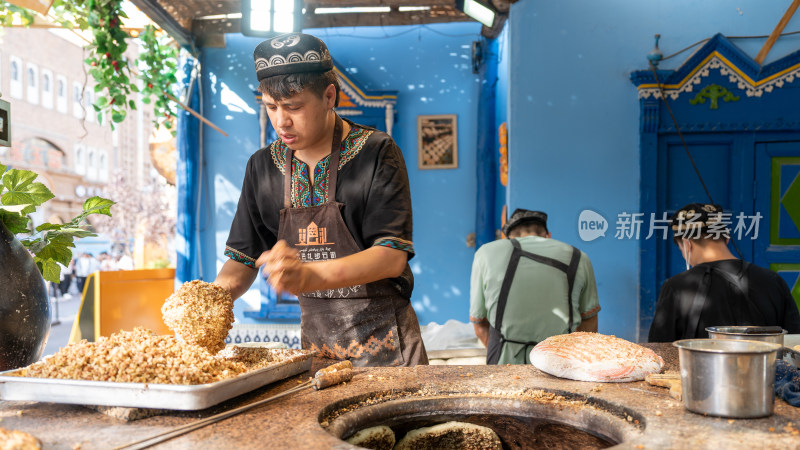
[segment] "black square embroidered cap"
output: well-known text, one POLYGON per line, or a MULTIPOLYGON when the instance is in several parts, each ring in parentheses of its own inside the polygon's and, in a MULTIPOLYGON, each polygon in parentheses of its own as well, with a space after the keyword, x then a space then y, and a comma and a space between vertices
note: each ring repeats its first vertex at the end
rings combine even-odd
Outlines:
POLYGON ((300 33, 287 33, 264 41, 257 46, 254 51, 255 66, 258 80, 274 76, 305 72, 324 72, 333 69, 333 62, 326 45, 323 41, 311 35, 300 33))
POLYGON ((729 230, 724 221, 723 208, 719 205, 713 204, 691 203, 681 208, 672 216, 671 227, 676 237, 683 237, 689 239, 695 239, 704 237, 710 234, 729 238, 729 230))
POLYGON ((503 228, 503 232, 507 237, 512 229, 517 226, 529 223, 536 223, 542 225, 547 232, 547 214, 540 211, 534 211, 518 208, 513 213, 503 228))

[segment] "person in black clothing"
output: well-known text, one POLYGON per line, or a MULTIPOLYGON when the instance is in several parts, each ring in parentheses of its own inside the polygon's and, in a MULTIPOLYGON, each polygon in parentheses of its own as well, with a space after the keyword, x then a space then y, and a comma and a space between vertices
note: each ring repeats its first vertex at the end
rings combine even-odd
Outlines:
POLYGON ((244 295, 261 270, 274 290, 297 295, 301 310, 301 344, 321 358, 347 360, 358 366, 409 366, 428 363, 417 317, 410 301, 414 279, 408 262, 413 256, 411 195, 403 153, 388 134, 341 118, 335 110, 341 89, 327 45, 312 34, 290 33, 266 39, 254 50, 254 61, 263 105, 279 139, 250 155, 245 172, 240 197, 224 252, 228 258, 214 282, 228 290, 234 300, 244 295))
POLYGON ((673 237, 686 262, 687 270, 667 280, 662 286, 648 340, 652 342, 670 342, 681 339, 708 338, 706 327, 717 326, 780 326, 790 333, 800 333, 800 313, 785 281, 776 273, 736 258, 728 249, 729 231, 722 221, 722 208, 718 205, 693 203, 682 207, 672 218, 673 237))

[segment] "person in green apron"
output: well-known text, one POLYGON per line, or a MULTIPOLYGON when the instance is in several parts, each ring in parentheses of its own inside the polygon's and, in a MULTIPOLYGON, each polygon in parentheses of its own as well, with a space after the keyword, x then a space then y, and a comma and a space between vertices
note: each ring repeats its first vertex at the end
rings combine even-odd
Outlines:
POLYGON ((415 311, 409 303, 414 281, 407 261, 414 256, 410 191, 403 154, 388 134, 340 118, 334 109, 338 104, 340 88, 326 44, 315 36, 291 32, 263 41, 254 51, 255 66, 266 111, 279 139, 254 153, 248 160, 239 201, 226 245, 227 260, 214 281, 229 290, 235 300, 247 290, 261 269, 275 290, 297 294, 301 309, 301 346, 317 352, 319 357, 352 361, 357 366, 407 366, 428 363, 415 311))
POLYGON ((508 238, 487 243, 477 250, 473 261, 470 292, 470 319, 478 337, 487 349, 487 364, 525 364, 529 362, 529 354, 533 346, 551 336, 578 331, 597 332, 598 314, 600 308, 592 265, 587 255, 571 245, 552 239, 547 227, 547 216, 544 212, 516 209, 502 230, 508 238))
POLYGON ((786 282, 777 273, 735 257, 728 248, 730 240, 730 215, 726 214, 721 206, 713 204, 691 203, 678 210, 672 217, 671 225, 674 235, 673 239, 685 260, 686 270, 666 280, 661 287, 648 337, 648 342, 670 342, 682 339, 709 338, 706 327, 723 326, 780 326, 791 334, 800 333, 800 314, 786 282))

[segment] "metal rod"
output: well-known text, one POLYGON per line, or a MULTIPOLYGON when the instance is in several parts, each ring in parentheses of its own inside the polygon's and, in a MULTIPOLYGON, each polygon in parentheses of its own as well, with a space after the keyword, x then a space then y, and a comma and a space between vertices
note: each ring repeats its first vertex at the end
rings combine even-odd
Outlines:
POLYGON ((117 447, 113 450, 129 449, 134 450, 144 449, 157 444, 197 429, 251 409, 293 393, 297 392, 311 386, 311 381, 307 381, 299 385, 284 392, 256 402, 246 405, 203 419, 195 421, 137 441, 117 447))
POLYGON ((204 117, 188 106, 184 104, 178 99, 168 92, 164 91, 164 93, 169 99, 173 101, 185 110, 226 137, 229 135, 217 126, 204 117))

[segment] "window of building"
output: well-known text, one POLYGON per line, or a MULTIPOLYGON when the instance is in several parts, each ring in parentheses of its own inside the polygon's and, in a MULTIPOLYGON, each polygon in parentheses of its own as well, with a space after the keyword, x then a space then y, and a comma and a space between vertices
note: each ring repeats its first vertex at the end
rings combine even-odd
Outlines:
POLYGON ((88 87, 84 92, 84 109, 86 113, 86 120, 89 122, 94 122, 96 113, 93 107, 94 97, 94 90, 88 87))
POLYGON ((103 182, 107 182, 109 179, 109 174, 108 159, 107 154, 104 150, 100 152, 98 168, 99 173, 99 181, 103 182))
POLYGON ((10 96, 16 98, 22 98, 23 94, 22 69, 22 63, 21 59, 13 56, 10 56, 10 71, 11 75, 10 82, 10 96))
POLYGON ((62 113, 67 113, 68 108, 67 107, 67 81, 65 76, 59 75, 56 78, 56 102, 57 110, 62 113))
POLYGON ((27 99, 29 103, 35 104, 39 104, 39 77, 38 68, 36 65, 28 63, 26 68, 27 82, 27 99))
POLYGON ((84 111, 82 103, 83 96, 82 93, 83 89, 82 85, 78 83, 73 83, 72 109, 73 115, 77 118, 84 118, 84 111))
POLYGON ((86 173, 86 168, 85 155, 86 149, 80 144, 76 144, 74 148, 75 153, 74 162, 74 169, 76 174, 83 175, 86 173))
POLYGON ((53 75, 51 71, 43 69, 42 71, 41 98, 42 104, 45 108, 52 109, 53 107, 53 75))
POLYGON ((89 147, 87 151, 86 177, 86 179, 93 180, 98 180, 97 152, 93 147, 89 147))

